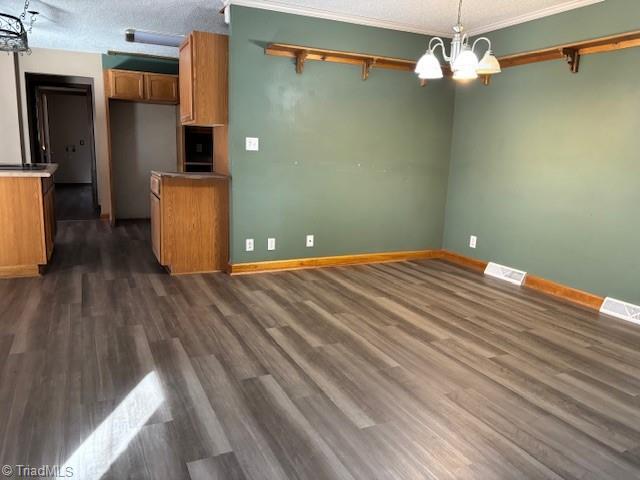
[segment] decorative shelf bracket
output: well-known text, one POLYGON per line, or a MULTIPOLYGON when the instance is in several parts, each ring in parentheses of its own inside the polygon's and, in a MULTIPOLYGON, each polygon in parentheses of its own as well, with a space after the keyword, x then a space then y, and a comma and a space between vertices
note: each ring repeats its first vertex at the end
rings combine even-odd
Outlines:
POLYGON ((576 74, 579 72, 580 58, 581 57, 580 52, 581 51, 577 49, 567 48, 563 50, 563 53, 572 73, 576 74))
POLYGON ((296 73, 298 74, 302 74, 304 70, 304 65, 308 55, 308 52, 304 51, 300 51, 296 53, 296 73))
POLYGON ((370 71, 373 66, 375 65, 376 61, 375 57, 374 59, 368 59, 363 62, 362 71, 362 80, 365 81, 369 78, 370 71))

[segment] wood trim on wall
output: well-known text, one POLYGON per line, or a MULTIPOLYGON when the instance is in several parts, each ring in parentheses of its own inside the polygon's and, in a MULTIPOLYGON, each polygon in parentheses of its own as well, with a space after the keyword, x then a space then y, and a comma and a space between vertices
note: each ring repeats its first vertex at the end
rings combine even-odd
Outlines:
POLYGON ((599 311, 605 298, 599 296, 563 285, 540 277, 527 274, 525 281, 525 287, 556 297, 558 297, 570 302, 592 309, 599 311))
MULTIPOLYGON (((471 269, 477 272, 484 272, 488 262, 446 250, 420 250, 418 251, 407 251, 307 258, 234 264, 229 264, 227 273, 234 275, 315 268, 402 261, 428 259, 441 259, 456 265, 471 269)), ((527 274, 524 287, 533 290, 552 296, 577 305, 598 311, 604 301, 603 297, 564 285, 533 275, 527 274)))
MULTIPOLYGON (((579 305, 585 307, 599 311, 601 306, 604 301, 604 297, 580 290, 533 275, 527 274, 525 280, 524 287, 579 305)), ((484 271, 488 262, 469 257, 453 252, 443 250, 442 258, 451 263, 473 269, 477 271, 484 271)))
POLYGON ((265 272, 272 271, 279 271, 303 269, 307 268, 330 267, 375 263, 391 262, 424 259, 442 258, 442 250, 419 250, 417 251, 407 251, 335 256, 319 257, 246 263, 230 264, 227 272, 233 275, 265 272))
POLYGON ((475 270, 479 271, 484 272, 488 263, 484 261, 469 257, 450 251, 446 250, 442 250, 442 258, 445 260, 460 266, 466 267, 475 270))

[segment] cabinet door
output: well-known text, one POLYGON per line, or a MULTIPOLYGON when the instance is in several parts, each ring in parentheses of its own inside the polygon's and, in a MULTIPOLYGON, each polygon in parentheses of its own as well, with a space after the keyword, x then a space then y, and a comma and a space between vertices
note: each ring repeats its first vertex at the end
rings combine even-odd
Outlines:
POLYGON ((50 187, 43 197, 43 205, 45 233, 45 237, 46 259, 49 260, 53 252, 53 250, 56 232, 55 205, 54 187, 50 187))
POLYGON ((195 76, 193 60, 193 37, 191 34, 180 49, 179 58, 179 84, 180 106, 180 117, 182 123, 189 123, 193 121, 195 117, 194 106, 194 80, 195 76))
POLYGON ((144 101, 144 74, 139 72, 116 70, 110 70, 109 73, 110 87, 109 98, 137 101, 144 101))
POLYGON ((176 104, 178 103, 178 79, 176 76, 155 74, 144 74, 145 86, 146 100, 154 102, 176 104))
POLYGON ((150 194, 151 228, 151 232, 152 250, 158 261, 162 264, 161 255, 161 218, 160 201, 158 197, 152 193, 150 194))

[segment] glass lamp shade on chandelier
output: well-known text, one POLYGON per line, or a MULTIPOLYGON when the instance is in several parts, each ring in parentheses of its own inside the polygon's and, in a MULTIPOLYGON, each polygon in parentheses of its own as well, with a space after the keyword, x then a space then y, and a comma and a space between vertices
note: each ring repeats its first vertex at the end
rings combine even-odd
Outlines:
POLYGON ((493 54, 491 48, 491 41, 485 37, 478 38, 470 45, 470 40, 468 34, 464 33, 464 28, 461 22, 462 0, 460 0, 458 11, 458 23, 453 27, 454 35, 451 41, 450 51, 447 55, 444 39, 437 37, 431 38, 426 52, 417 62, 415 71, 421 80, 438 79, 443 78, 443 71, 439 60, 435 53, 436 49, 440 47, 444 58, 450 65, 454 80, 474 80, 480 75, 492 75, 502 72, 498 59, 493 54), (487 44, 487 49, 479 61, 475 48, 483 42, 487 44))

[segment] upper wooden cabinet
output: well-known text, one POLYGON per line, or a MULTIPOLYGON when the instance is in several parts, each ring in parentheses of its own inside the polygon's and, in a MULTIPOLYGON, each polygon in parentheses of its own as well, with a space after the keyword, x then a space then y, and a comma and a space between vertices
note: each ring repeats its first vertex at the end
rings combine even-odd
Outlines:
POLYGON ((130 71, 116 70, 109 70, 108 74, 110 87, 109 94, 110 98, 127 100, 142 101, 144 100, 144 80, 143 73, 130 71))
POLYGON ((150 74, 144 74, 146 99, 153 102, 178 104, 178 78, 172 75, 150 74))
POLYGON ((111 69, 107 71, 106 79, 107 83, 106 87, 109 98, 141 102, 178 104, 178 76, 171 75, 111 69))
POLYGON ((179 68, 180 96, 180 117, 182 125, 214 126, 219 125, 224 125, 228 123, 228 36, 197 31, 190 34, 180 48, 179 68))

